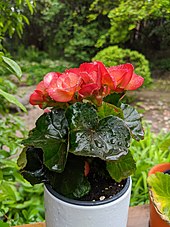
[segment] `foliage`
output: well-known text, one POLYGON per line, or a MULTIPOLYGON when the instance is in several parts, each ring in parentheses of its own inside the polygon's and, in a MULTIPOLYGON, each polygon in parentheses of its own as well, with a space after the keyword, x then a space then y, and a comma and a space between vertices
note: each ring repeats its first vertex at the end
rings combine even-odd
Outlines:
POLYGON ((170 192, 169 188, 170 182, 170 175, 166 173, 166 174, 162 172, 158 172, 154 174, 152 174, 150 175, 147 180, 148 184, 149 184, 150 196, 153 203, 161 217, 161 218, 170 224, 170 192))
MULTIPOLYGON (((36 62, 28 62, 30 61, 26 59, 24 60, 20 60, 19 63, 22 69, 23 73, 24 74, 26 75, 26 79, 24 79, 24 83, 27 85, 34 85, 40 82, 42 78, 42 75, 44 75, 48 73, 50 71, 56 71, 61 72, 67 68, 69 67, 73 67, 75 65, 72 63, 70 63, 66 61, 60 60, 58 60, 42 59, 41 62, 39 56, 36 62)), ((38 55, 42 55, 40 51, 38 55)), ((28 58, 29 60, 29 57, 28 58)))
POLYGON ((144 140, 137 142, 133 140, 130 147, 130 150, 136 162, 136 169, 135 173, 132 177, 133 186, 132 187, 131 206, 141 205, 149 202, 148 192, 147 179, 149 169, 150 169, 157 164, 170 161, 170 154, 169 149, 167 145, 170 140, 170 133, 165 134, 163 133, 156 135, 152 133, 149 126, 145 125, 145 136, 144 140))
MULTIPOLYGON (((9 116, 0 120, 0 219, 8 223, 13 226, 16 225, 40 221, 44 220, 43 195, 43 189, 42 185, 38 185, 33 187, 27 182, 23 178, 19 173, 19 169, 16 163, 16 159, 21 148, 21 139, 26 136, 27 133, 23 124, 21 120, 17 116, 11 115, 7 115, 9 116)), ((5 227, 4 222, 2 226, 5 227)))
POLYGON ((37 86, 35 90, 30 97, 30 103, 33 105, 39 105, 40 108, 51 108, 40 116, 36 122, 36 127, 30 131, 28 138, 22 142, 25 146, 18 160, 18 164, 21 168, 21 172, 25 178, 33 184, 44 182, 48 183, 58 192, 67 197, 74 198, 79 198, 84 196, 90 192, 91 186, 90 182, 84 172, 86 162, 91 167, 100 161, 104 165, 101 170, 106 178, 109 177, 119 182, 126 178, 134 172, 135 168, 135 163, 129 149, 131 137, 137 140, 143 139, 143 129, 141 125, 141 118, 137 111, 132 107, 126 104, 121 103, 121 99, 127 90, 134 90, 141 86, 143 82, 143 78, 133 73, 133 66, 130 64, 125 64, 120 67, 116 66, 110 67, 106 69, 102 62, 82 63, 79 68, 75 68, 67 69, 64 73, 53 72, 46 74, 43 80, 37 86))
POLYGON ((0 15, 0 49, 2 49, 2 42, 5 36, 9 36, 12 37, 14 33, 16 33, 21 37, 22 32, 23 34, 23 28, 25 23, 29 24, 28 18, 24 15, 24 12, 27 6, 32 15, 35 4, 35 1, 23 0, 17 1, 19 0, 11 1, 5 1, 1 0, 0 3, 1 14, 0 15))
POLYGON ((85 26, 81 26, 77 24, 73 26, 75 27, 74 28, 73 37, 69 40, 68 45, 66 45, 64 49, 65 57, 67 57, 69 59, 73 58, 76 62, 90 61, 90 58, 96 53, 96 49, 94 47, 97 39, 99 35, 99 25, 96 23, 90 23, 85 26))
POLYGON ((58 58, 69 59, 69 61, 75 62, 78 64, 83 61, 90 61, 91 58, 96 52, 95 44, 100 34, 104 34, 107 27, 108 20, 102 20, 102 16, 98 21, 94 22, 88 22, 87 17, 89 13, 88 9, 92 1, 78 1, 74 2, 70 1, 48 0, 41 0, 36 2, 36 9, 34 15, 26 15, 29 19, 30 23, 26 30, 24 32, 22 41, 17 39, 16 37, 14 41, 15 45, 10 45, 11 42, 7 43, 6 44, 7 49, 11 49, 11 51, 18 54, 18 50, 14 47, 23 43, 26 50, 28 46, 34 46, 41 50, 47 52, 50 58, 54 59, 58 58))
POLYGON ((140 53, 136 51, 132 51, 129 49, 124 49, 120 48, 117 46, 110 46, 98 52, 93 58, 93 60, 98 60, 104 62, 105 65, 108 66, 122 64, 125 62, 128 62, 133 64, 135 68, 135 73, 139 74, 145 79, 144 84, 144 86, 147 86, 152 82, 150 74, 149 63, 147 59, 140 53))
MULTIPOLYGON (((7 100, 7 101, 16 105, 21 109, 26 112, 26 108, 11 94, 8 93, 9 90, 11 93, 11 90, 9 89, 13 88, 12 91, 14 90, 15 86, 10 81, 5 79, 1 77, 0 76, 0 80, 2 80, 2 82, 0 86, 0 96, 1 96, 7 100), (5 90, 3 89, 7 89, 7 91, 5 90)), ((21 70, 18 64, 14 61, 13 60, 2 55, 0 55, 0 61, 1 69, 6 68, 4 69, 10 71, 10 72, 15 74, 19 79, 21 78, 22 74, 21 70)), ((5 102, 2 101, 0 109, 2 110, 0 111, 5 111, 6 109, 4 107, 5 102)))
POLYGON ((107 15, 110 20, 110 27, 104 36, 101 36, 97 42, 97 46, 100 47, 107 42, 109 38, 111 44, 117 44, 123 42, 123 43, 131 38, 133 40, 138 39, 140 32, 140 28, 143 27, 143 23, 147 24, 150 20, 163 19, 168 21, 170 14, 170 4, 168 0, 163 0, 140 1, 130 0, 116 1, 112 7, 108 8, 107 5, 109 5, 110 1, 106 1, 106 7, 101 10, 103 5, 103 1, 95 0, 91 6, 92 13, 89 17, 95 19, 97 15, 103 14, 107 15))
POLYGON ((152 65, 152 69, 155 70, 160 70, 164 72, 166 71, 170 71, 170 58, 162 58, 164 59, 155 60, 152 65))
POLYGON ((29 46, 26 48, 25 49, 24 45, 19 45, 21 46, 18 46, 17 50, 17 54, 16 58, 19 62, 20 60, 31 62, 29 63, 33 62, 40 63, 46 59, 50 58, 49 57, 47 53, 42 51, 40 51, 34 46, 29 46))

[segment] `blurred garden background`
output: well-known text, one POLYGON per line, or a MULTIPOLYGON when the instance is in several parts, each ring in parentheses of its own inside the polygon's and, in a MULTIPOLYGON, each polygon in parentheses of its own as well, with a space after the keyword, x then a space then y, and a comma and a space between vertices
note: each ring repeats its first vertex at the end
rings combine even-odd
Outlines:
POLYGON ((129 62, 135 66, 135 72, 145 78, 144 86, 138 91, 127 94, 126 102, 135 105, 143 118, 145 129, 145 139, 140 142, 132 141, 130 149, 137 163, 136 173, 132 176, 133 184, 131 200, 131 206, 148 203, 148 191, 146 179, 148 171, 153 165, 163 162, 170 162, 170 0, 164 0, 76 0, 10 0, 6 1, 0 0, 0 223, 0 227, 30 223, 44 220, 43 194, 43 185, 32 186, 21 177, 16 161, 22 147, 20 143, 22 139, 26 137, 29 129, 34 127, 35 119, 43 112, 36 107, 31 107, 28 100, 37 83, 42 80, 43 76, 50 71, 62 72, 69 67, 76 67, 81 63, 86 61, 97 60, 103 61, 106 66, 116 65, 129 62), (25 106, 28 112, 23 112, 25 106), (17 103, 16 98, 22 105, 17 103), (15 62, 21 67, 19 69, 15 62))

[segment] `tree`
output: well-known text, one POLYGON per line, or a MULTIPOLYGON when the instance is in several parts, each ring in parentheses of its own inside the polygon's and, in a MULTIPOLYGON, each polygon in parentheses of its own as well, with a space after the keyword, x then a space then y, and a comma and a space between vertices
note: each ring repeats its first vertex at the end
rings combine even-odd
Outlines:
POLYGON ((21 38, 21 35, 23 32, 24 23, 29 24, 28 18, 24 15, 25 10, 28 8, 31 14, 33 13, 33 10, 35 6, 35 0, 32 1, 28 0, 7 0, 9 1, 0 0, 0 12, 1 10, 0 19, 0 49, 2 49, 2 42, 5 36, 6 37, 7 36, 12 37, 14 33, 17 33, 21 38))
MULTIPOLYGON (((170 15, 170 0, 149 0, 145 1, 141 0, 138 1, 134 0, 117 0, 110 10, 106 7, 105 10, 100 10, 103 5, 103 0, 96 0, 91 4, 91 9, 93 13, 89 16, 91 20, 96 18, 96 15, 105 14, 109 19, 110 26, 105 35, 102 35, 98 40, 96 46, 101 48, 108 40, 112 44, 117 44, 124 43, 130 40, 132 44, 132 42, 137 39, 137 40, 141 39, 141 33, 152 24, 160 22, 161 25, 169 23, 170 15), (98 10, 96 13, 96 6, 98 10)), ((105 1, 106 6, 110 4, 112 2, 109 0, 105 1)), ((149 32, 152 37, 152 31, 155 35, 154 28, 149 32)))

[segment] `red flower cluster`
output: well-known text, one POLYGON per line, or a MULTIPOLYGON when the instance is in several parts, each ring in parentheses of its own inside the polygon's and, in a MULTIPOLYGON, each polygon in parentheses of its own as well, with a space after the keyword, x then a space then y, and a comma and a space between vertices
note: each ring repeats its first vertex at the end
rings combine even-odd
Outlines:
POLYGON ((66 70, 64 73, 52 72, 48 73, 44 78, 37 86, 34 92, 30 97, 30 103, 33 105, 39 105, 41 109, 50 106, 54 106, 56 102, 58 103, 69 102, 73 102, 80 101, 85 98, 90 99, 94 101, 99 105, 101 104, 104 97, 114 92, 122 92, 126 90, 134 90, 138 88, 142 85, 144 80, 142 77, 135 74, 134 71, 133 65, 128 63, 123 65, 108 67, 110 68, 105 67, 103 63, 98 61, 93 62, 81 64, 79 68, 74 68, 66 70))

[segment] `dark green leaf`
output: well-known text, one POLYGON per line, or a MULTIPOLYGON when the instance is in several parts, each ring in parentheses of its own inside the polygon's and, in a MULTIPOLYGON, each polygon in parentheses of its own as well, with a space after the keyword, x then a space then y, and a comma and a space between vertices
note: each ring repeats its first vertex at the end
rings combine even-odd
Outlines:
POLYGON ((130 133, 128 128, 122 119, 115 116, 109 116, 98 121, 97 112, 93 111, 93 107, 86 104, 81 104, 84 106, 79 110, 79 114, 75 119, 74 110, 74 106, 77 108, 77 106, 72 105, 71 110, 68 114, 69 114, 69 123, 71 129, 70 132, 70 152, 71 152, 77 155, 87 156, 98 157, 104 160, 116 160, 123 155, 127 154, 130 141, 130 133), (87 112, 92 114, 87 118, 86 117, 86 121, 87 122, 83 123, 77 119, 80 115, 82 119, 84 115, 87 116, 87 112))
POLYGON ((135 172, 136 167, 135 162, 130 152, 130 150, 127 155, 121 157, 119 160, 115 161, 110 161, 106 162, 107 169, 111 177, 118 182, 122 181, 121 180, 126 178, 135 172))
POLYGON ((123 109, 124 120, 127 125, 131 131, 133 138, 137 140, 138 141, 144 138, 144 133, 141 122, 141 117, 135 108, 127 104, 123 104, 122 102, 121 107, 122 111, 123 109))
POLYGON ((26 179, 33 185, 35 184, 44 182, 46 179, 46 170, 43 165, 43 152, 41 149, 37 148, 29 147, 31 148, 25 149, 24 148, 18 160, 18 165, 23 168, 22 169, 21 172, 25 179, 26 179))
POLYGON ((120 99, 124 97, 124 93, 115 93, 111 94, 107 96, 104 98, 104 102, 106 102, 112 104, 116 106, 117 106, 121 103, 119 103, 120 99))
POLYGON ((63 172, 59 174, 57 173, 51 175, 50 178, 50 183, 55 190, 61 194, 70 198, 79 198, 83 196, 88 193, 90 189, 90 185, 85 176, 84 175, 84 170, 85 162, 81 157, 72 155, 69 155, 68 160, 66 164, 65 168, 63 172))
POLYGON ((102 106, 101 105, 98 109, 98 114, 100 118, 103 118, 111 115, 121 117, 119 118, 123 118, 123 113, 121 109, 109 103, 104 102, 103 101, 102 106))
POLYGON ((91 104, 87 103, 76 103, 72 105, 67 112, 67 118, 69 122, 69 125, 70 129, 75 129, 79 130, 84 129, 88 129, 89 127, 94 128, 98 122, 98 118, 97 113, 95 109, 91 104))
POLYGON ((161 172, 157 172, 156 174, 151 174, 148 178, 148 183, 150 187, 150 192, 151 198, 156 208, 156 209, 163 219, 169 223, 170 225, 170 176, 169 174, 165 174, 161 172))
POLYGON ((29 136, 30 137, 22 142, 27 146, 33 146, 36 148, 40 148, 43 150, 44 160, 45 165, 51 170, 57 171, 58 172, 62 172, 64 169, 65 164, 67 156, 67 147, 68 125, 64 110, 58 109, 60 110, 55 109, 48 113, 44 113, 37 121, 36 124, 36 128, 35 128, 30 132, 29 136))

